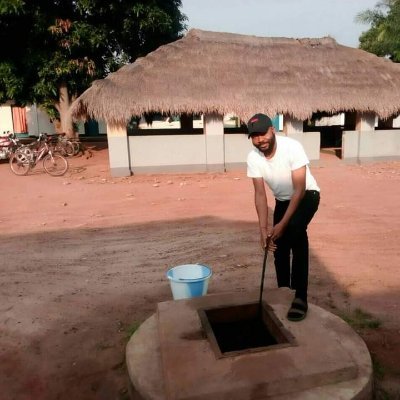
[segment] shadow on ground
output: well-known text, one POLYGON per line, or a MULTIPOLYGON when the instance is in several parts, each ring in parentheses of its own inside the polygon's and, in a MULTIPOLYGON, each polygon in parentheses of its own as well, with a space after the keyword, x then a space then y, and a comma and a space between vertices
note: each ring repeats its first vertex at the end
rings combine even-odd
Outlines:
MULTIPOLYGON (((88 399, 105 400, 126 398, 126 377, 124 359, 125 344, 135 327, 155 312, 157 302, 173 299, 165 273, 169 267, 186 263, 202 262, 213 267, 213 276, 209 286, 209 293, 250 291, 259 288, 262 268, 262 252, 258 244, 258 230, 254 223, 232 221, 211 217, 122 226, 105 229, 83 229, 14 236, 1 235, 0 251, 4 261, 0 269, 1 338, 0 391, 4 399, 88 399)), ((338 313, 352 309, 352 298, 333 278, 326 270, 321 260, 311 253, 310 301, 338 313)), ((392 336, 387 336, 386 344, 374 343, 379 335, 372 335, 370 339, 376 352, 381 346, 385 352, 393 351, 392 336)), ((276 287, 272 257, 269 257, 265 288, 276 287)), ((398 374, 398 366, 393 366, 393 373, 398 374)), ((386 297, 389 293, 383 292, 379 296, 386 297)))

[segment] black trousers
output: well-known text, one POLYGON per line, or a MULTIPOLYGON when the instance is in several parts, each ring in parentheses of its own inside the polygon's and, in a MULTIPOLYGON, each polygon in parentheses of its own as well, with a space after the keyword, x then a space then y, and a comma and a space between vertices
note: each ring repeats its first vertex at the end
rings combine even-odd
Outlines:
MULTIPOLYGON (((307 299, 309 260, 309 248, 307 231, 307 227, 318 208, 320 200, 320 192, 311 190, 306 192, 297 209, 291 218, 288 225, 281 238, 276 240, 277 248, 274 253, 276 274, 278 287, 289 287, 296 290, 296 297, 299 297, 306 301, 307 299)), ((289 205, 289 201, 282 201, 276 200, 273 220, 274 226, 281 221, 289 205)))

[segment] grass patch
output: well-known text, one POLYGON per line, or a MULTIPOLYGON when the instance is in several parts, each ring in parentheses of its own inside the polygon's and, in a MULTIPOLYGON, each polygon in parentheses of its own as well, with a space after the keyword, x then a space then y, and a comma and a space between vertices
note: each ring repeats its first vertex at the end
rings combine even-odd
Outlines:
POLYGON ((376 389, 374 393, 373 400, 396 400, 394 397, 389 394, 383 389, 379 388, 380 389, 376 389))
POLYGON ((341 315, 341 318, 347 322, 351 327, 357 331, 361 331, 367 329, 378 329, 381 325, 381 321, 375 317, 371 314, 360 309, 361 308, 357 308, 352 311, 348 313, 341 315))
POLYGON ((115 347, 112 344, 104 342, 100 342, 95 346, 96 350, 101 351, 109 349, 115 347))
MULTIPOLYGON (((349 310, 347 313, 343 313, 339 316, 345 321, 356 331, 362 336, 363 332, 367 333, 364 331, 369 330, 378 329, 382 324, 382 322, 371 314, 362 310, 358 307, 353 310, 349 310)), ((371 354, 373 373, 374 386, 373 393, 373 400, 396 400, 381 386, 386 373, 384 365, 377 359, 375 355, 370 353, 371 354)))
POLYGON ((126 333, 126 339, 128 339, 129 340, 133 334, 134 334, 141 324, 140 322, 133 322, 125 329, 126 333))
POLYGON ((374 378, 378 380, 382 380, 385 374, 385 369, 383 365, 379 362, 373 354, 371 354, 373 371, 374 378))
POLYGON ((390 394, 387 390, 386 391, 382 385, 381 380, 383 377, 384 373, 384 369, 373 357, 374 384, 373 399, 374 400, 398 400, 398 397, 394 394, 390 394))

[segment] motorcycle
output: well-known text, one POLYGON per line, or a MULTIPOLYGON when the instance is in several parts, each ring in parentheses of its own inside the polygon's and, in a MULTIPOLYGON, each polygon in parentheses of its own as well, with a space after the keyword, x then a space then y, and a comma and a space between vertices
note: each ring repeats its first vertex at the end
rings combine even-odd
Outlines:
POLYGON ((21 146, 19 139, 12 133, 8 133, 8 135, 6 136, 0 137, 0 160, 5 159, 9 159, 16 149, 21 146))

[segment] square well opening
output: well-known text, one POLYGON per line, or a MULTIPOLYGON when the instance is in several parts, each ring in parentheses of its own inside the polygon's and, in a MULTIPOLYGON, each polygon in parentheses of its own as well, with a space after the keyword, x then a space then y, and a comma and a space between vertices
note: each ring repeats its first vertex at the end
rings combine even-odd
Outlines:
POLYGON ((271 307, 264 303, 262 308, 258 303, 250 303, 248 304, 218 307, 207 309, 199 310, 199 314, 203 327, 210 342, 212 348, 217 357, 229 357, 241 354, 262 351, 295 345, 294 337, 285 329, 274 313, 271 307))

